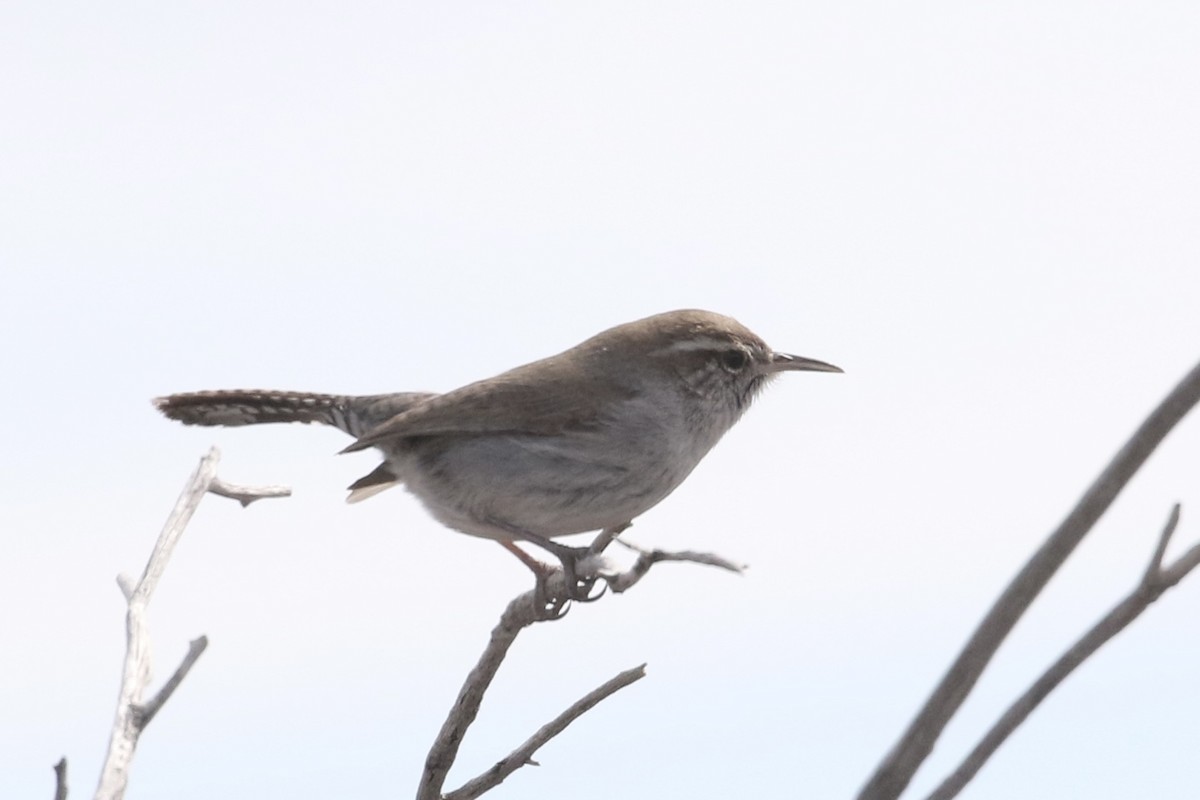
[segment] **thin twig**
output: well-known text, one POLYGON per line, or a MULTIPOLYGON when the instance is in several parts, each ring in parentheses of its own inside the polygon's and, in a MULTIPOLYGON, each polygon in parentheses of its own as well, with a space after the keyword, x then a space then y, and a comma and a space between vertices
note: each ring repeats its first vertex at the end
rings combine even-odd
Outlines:
POLYGON ((861 790, 858 800, 893 800, 901 794, 979 678, 998 648, 1036 597, 1162 440, 1200 399, 1200 364, 1196 365, 1143 422, 1066 517, 1000 595, 910 725, 861 790))
POLYGON ((488 770, 457 789, 446 794, 444 800, 473 800, 501 783, 516 770, 528 764, 533 764, 532 758, 539 749, 564 730, 574 721, 605 699, 625 687, 645 677, 645 663, 637 667, 624 671, 587 694, 539 730, 518 748, 488 770))
POLYGON ((216 495, 236 500, 245 508, 259 499, 270 498, 287 497, 291 495, 291 488, 284 486, 276 485, 257 487, 250 487, 227 483, 219 478, 215 477, 207 490, 216 495))
POLYGON ((175 691, 208 645, 207 637, 202 635, 189 643, 188 651, 179 666, 151 700, 140 707, 140 724, 143 729, 148 725, 175 691))
POLYGON ((116 580, 121 591, 127 603, 132 599, 136 586, 132 578, 124 573, 122 573, 117 576, 116 580))
POLYGON ((656 549, 650 550, 641 548, 622 539, 617 539, 622 545, 639 553, 639 557, 632 567, 624 571, 604 577, 610 589, 615 593, 622 593, 640 581, 654 564, 667 561, 696 563, 716 567, 739 574, 743 573, 747 566, 737 564, 721 556, 711 553, 692 551, 665 551, 656 549))
POLYGON ((1163 570, 1163 560, 1171 539, 1179 523, 1181 512, 1181 507, 1180 503, 1175 503, 1157 542, 1156 547, 1143 573, 1140 585, 1151 585, 1161 574, 1163 570))
POLYGON ((66 800, 68 792, 67 777, 67 760, 64 755, 53 767, 55 774, 55 789, 54 800, 66 800))
POLYGON ((1178 583, 1200 564, 1200 543, 1188 550, 1169 567, 1162 571, 1160 581, 1164 591, 1178 583))
POLYGON ((1149 567, 1134 590, 1115 606, 1032 684, 1028 690, 1011 705, 958 767, 928 796, 928 800, 950 800, 958 795, 1001 745, 1056 687, 1090 656, 1131 623, 1167 590, 1175 585, 1200 563, 1200 544, 1193 547, 1166 570, 1162 570, 1162 558, 1179 519, 1179 505, 1176 504, 1160 537, 1149 567))

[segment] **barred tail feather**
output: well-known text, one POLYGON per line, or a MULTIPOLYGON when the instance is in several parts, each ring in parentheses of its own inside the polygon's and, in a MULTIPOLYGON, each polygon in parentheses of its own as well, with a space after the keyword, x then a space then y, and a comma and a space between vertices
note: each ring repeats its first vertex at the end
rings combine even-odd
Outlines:
POLYGON ((354 435, 351 429, 360 427, 350 419, 354 414, 350 407, 352 398, 345 396, 296 392, 279 392, 256 390, 220 390, 178 394, 158 398, 153 401, 158 410, 168 417, 190 425, 217 426, 236 426, 283 422, 323 423, 334 426, 354 435))
POLYGON ((430 393, 414 392, 359 396, 259 390, 218 390, 177 394, 156 398, 153 402, 156 408, 166 416, 189 425, 216 426, 238 426, 284 422, 321 423, 336 427, 358 439, 368 430, 434 396, 430 393))

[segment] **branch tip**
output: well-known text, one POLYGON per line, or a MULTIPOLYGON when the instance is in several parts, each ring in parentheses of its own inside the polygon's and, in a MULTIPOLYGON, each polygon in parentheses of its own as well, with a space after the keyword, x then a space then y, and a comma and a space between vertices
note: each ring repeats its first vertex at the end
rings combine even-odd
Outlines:
POLYGON ((55 800, 66 800, 68 792, 67 777, 67 760, 64 755, 58 762, 53 765, 53 769, 55 774, 55 792, 54 796, 55 800))
POLYGON ((218 496, 236 500, 243 508, 247 507, 252 503, 265 498, 287 497, 291 495, 291 489, 285 486, 277 485, 272 485, 257 487, 243 486, 230 483, 214 476, 208 487, 208 492, 218 496))

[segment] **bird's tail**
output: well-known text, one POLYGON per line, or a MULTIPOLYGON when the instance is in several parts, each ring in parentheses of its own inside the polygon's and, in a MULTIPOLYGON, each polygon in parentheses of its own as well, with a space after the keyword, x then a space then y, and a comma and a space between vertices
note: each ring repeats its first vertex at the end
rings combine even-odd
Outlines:
POLYGON ((321 423, 336 427, 357 438, 374 426, 401 413, 433 395, 426 393, 406 393, 360 396, 255 390, 217 390, 169 395, 154 399, 154 405, 166 416, 189 425, 218 426, 236 426, 283 422, 321 423))

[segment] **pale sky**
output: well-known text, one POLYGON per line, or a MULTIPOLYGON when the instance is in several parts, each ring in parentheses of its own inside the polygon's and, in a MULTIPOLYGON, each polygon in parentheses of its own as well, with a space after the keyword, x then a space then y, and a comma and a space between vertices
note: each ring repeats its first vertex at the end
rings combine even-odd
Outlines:
MULTIPOLYGON (((333 456, 349 440, 329 428, 188 429, 158 417, 149 398, 178 390, 251 387, 341 392, 448 389, 565 348, 606 327, 660 311, 693 306, 733 315, 778 349, 837 363, 847 374, 783 377, 677 492, 637 522, 628 537, 651 546, 713 550, 752 566, 744 578, 686 565, 662 565, 640 586, 522 636, 467 738, 451 786, 486 768, 579 696, 623 669, 648 661, 648 677, 587 715, 489 798, 851 797, 893 743, 989 604, 1141 419, 1200 356, 1200 12, 1195 2, 1005 4, 367 3, 13 3, 0 12, 0 268, 0 370, 8 377, 1 513, 0 795, 49 798, 55 760, 70 758, 72 797, 90 797, 107 741, 124 645, 124 604, 114 576, 137 572, 196 460, 215 443, 227 481, 291 484, 295 497, 249 508, 209 497, 186 534, 149 609, 158 680, 173 671, 191 638, 207 633, 210 649, 141 739, 128 798, 411 797, 431 739, 505 602, 529 586, 529 574, 494 544, 445 531, 401 490, 349 507, 342 488, 374 465, 374 455, 333 456)), ((1200 734, 1200 577, 1192 576, 1073 676, 994 757, 964 798, 1196 798, 1200 734)), ((1185 506, 1174 553, 1200 540, 1200 420, 1191 418, 1167 441, 1017 628, 906 796, 932 789, 1019 691, 1137 581, 1173 501, 1185 506)))

